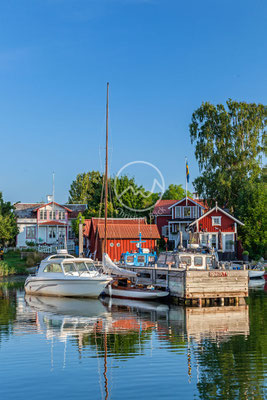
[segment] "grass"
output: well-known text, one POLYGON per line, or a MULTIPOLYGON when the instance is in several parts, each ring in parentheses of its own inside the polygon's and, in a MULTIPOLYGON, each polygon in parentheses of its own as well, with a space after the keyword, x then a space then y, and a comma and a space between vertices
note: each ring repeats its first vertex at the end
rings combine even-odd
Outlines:
POLYGON ((1 259, 0 264, 0 277, 8 276, 13 275, 23 275, 27 274, 26 265, 26 261, 25 259, 21 259, 20 252, 12 251, 9 252, 4 254, 4 258, 3 262, 1 259))

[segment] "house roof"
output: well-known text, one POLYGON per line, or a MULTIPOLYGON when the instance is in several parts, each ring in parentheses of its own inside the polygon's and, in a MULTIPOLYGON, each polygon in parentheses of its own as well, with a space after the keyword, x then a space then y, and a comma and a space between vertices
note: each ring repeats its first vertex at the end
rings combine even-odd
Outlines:
MULTIPOLYGON (((138 240, 138 236, 141 231, 142 239, 160 239, 160 235, 157 226, 154 224, 149 225, 141 224, 107 224, 107 239, 134 239, 138 240)), ((99 224, 97 227, 100 240, 104 238, 105 229, 104 224, 99 224)))
POLYGON ((40 223, 37 225, 42 226, 68 226, 66 225, 68 224, 57 221, 47 221, 45 222, 40 223))
POLYGON ((152 213, 152 215, 159 215, 157 216, 164 215, 171 215, 171 211, 169 210, 170 206, 177 202, 177 200, 158 200, 156 204, 155 205, 154 209, 152 213))
POLYGON ((55 202, 48 202, 50 203, 45 203, 38 206, 34 211, 38 211, 37 210, 44 207, 48 205, 54 204, 60 207, 65 209, 70 212, 72 212, 72 210, 68 208, 64 205, 61 205, 55 202))
MULTIPOLYGON (((187 197, 188 201, 189 200, 195 204, 200 206, 200 207, 204 209, 208 209, 208 206, 205 200, 199 199, 193 199, 189 197, 187 197)), ((172 208, 177 205, 181 203, 186 200, 186 198, 185 196, 184 198, 179 200, 180 201, 176 201, 168 208, 172 208)))
POLYGON ((205 213, 200 217, 191 223, 190 226, 194 225, 195 224, 205 217, 212 213, 214 211, 219 211, 226 215, 228 217, 235 221, 237 223, 243 226, 244 226, 244 223, 243 223, 237 219, 229 213, 224 210, 221 208, 217 206, 214 207, 205 213))
MULTIPOLYGON (((36 213, 38 209, 42 206, 47 205, 44 203, 16 203, 15 205, 14 203, 15 211, 15 215, 19 218, 36 218, 36 213)), ((83 212, 87 209, 87 205, 83 204, 67 204, 65 205, 59 205, 61 206, 68 210, 69 214, 69 218, 73 219, 77 217, 80 212, 84 213, 83 212)))

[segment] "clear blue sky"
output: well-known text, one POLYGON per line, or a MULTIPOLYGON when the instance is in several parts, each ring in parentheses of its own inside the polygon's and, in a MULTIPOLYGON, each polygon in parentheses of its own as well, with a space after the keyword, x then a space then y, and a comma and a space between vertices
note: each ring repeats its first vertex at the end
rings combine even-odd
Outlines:
MULTIPOLYGON (((56 175, 56 201, 67 201, 69 186, 79 172, 103 168, 105 123, 106 81, 110 82, 111 175, 115 173, 126 163, 137 159, 154 163, 161 171, 167 183, 184 183, 184 159, 188 156, 191 179, 189 187, 192 191, 192 180, 199 174, 188 129, 192 113, 204 100, 219 104, 229 98, 267 104, 267 51, 266 47, 267 29, 267 2, 263 0, 207 0, 32 0, 9 0, 0 2, 0 124, 1 146, 0 165, 1 177, 0 188, 6 200, 28 202, 42 200, 51 191, 53 170, 56 175)), ((150 186, 144 175, 141 183, 150 186)))

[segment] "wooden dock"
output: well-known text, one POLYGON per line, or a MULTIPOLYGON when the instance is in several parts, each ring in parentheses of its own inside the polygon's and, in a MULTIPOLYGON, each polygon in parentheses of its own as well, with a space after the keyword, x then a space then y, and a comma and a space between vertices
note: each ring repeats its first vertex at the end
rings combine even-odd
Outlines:
POLYGON ((140 275, 137 282, 138 284, 152 285, 156 287, 169 288, 171 297, 189 304, 193 304, 197 301, 198 305, 219 303, 220 305, 224 305, 225 301, 229 304, 236 303, 248 296, 248 270, 227 270, 221 269, 199 270, 183 270, 175 268, 135 267, 126 267, 136 272, 140 275))

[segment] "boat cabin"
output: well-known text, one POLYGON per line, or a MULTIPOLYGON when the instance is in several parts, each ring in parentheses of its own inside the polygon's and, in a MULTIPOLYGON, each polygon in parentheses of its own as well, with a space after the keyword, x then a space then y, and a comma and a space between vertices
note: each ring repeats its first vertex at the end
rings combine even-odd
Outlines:
POLYGON ((165 252, 160 254, 157 263, 158 267, 162 267, 166 266, 176 268, 185 268, 197 270, 204 270, 210 268, 215 268, 218 263, 218 258, 216 253, 212 251, 211 252, 207 249, 200 249, 197 251, 190 251, 190 249, 186 249, 188 250, 177 252, 165 252))

